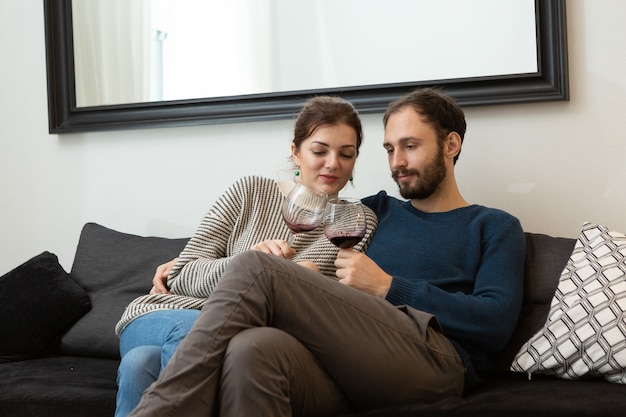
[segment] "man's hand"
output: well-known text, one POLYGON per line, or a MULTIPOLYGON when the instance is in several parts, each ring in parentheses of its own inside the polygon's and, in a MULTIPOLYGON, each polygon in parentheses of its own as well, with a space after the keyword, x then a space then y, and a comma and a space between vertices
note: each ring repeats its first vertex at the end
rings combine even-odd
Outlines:
POLYGON ((295 251, 285 240, 276 239, 272 240, 266 240, 256 244, 250 248, 254 250, 282 257, 287 259, 291 259, 295 254, 295 251))
POLYGON ((171 270, 178 260, 178 258, 174 258, 174 259, 168 262, 157 267, 155 274, 152 281, 153 285, 152 289, 150 290, 150 294, 169 294, 170 292, 167 286, 167 279, 171 270))
POLYGON ((350 249, 340 249, 335 264, 337 269, 336 274, 340 282, 367 293, 381 297, 385 297, 391 285, 392 277, 383 270, 372 260, 364 254, 350 249))

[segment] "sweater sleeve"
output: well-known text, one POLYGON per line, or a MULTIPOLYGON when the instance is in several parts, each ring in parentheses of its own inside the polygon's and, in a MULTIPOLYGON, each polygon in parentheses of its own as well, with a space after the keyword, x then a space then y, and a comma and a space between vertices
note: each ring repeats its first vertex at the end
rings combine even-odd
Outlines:
POLYGON ((518 220, 513 218, 485 242, 477 255, 480 259, 475 277, 450 277, 450 281, 474 280, 473 290, 469 292, 445 290, 431 283, 438 280, 424 279, 414 279, 410 277, 394 276, 386 299, 395 305, 405 304, 435 315, 442 326, 446 335, 464 345, 488 352, 499 352, 506 344, 516 324, 521 306, 523 290, 524 234, 518 220))
MULTIPOLYGON (((249 248, 257 238, 256 234, 252 232, 244 232, 245 228, 242 223, 253 223, 258 213, 256 209, 264 209, 256 207, 251 198, 255 196, 268 194, 266 187, 275 186, 272 180, 258 177, 244 177, 231 186, 216 202, 202 220, 197 230, 179 256, 179 260, 170 273, 168 284, 172 293, 195 297, 208 297, 217 284, 227 265, 234 256, 249 248)), ((273 237, 268 235, 262 238, 269 238, 273 237)), ((274 206, 267 209, 273 210, 274 206)))

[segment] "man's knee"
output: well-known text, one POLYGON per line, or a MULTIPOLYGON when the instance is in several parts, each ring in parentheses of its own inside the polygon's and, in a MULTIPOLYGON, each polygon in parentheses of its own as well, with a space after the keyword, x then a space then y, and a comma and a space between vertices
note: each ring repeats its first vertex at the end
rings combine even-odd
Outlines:
POLYGON ((249 250, 234 257, 229 263, 226 268, 225 275, 229 275, 229 272, 245 273, 255 277, 259 275, 269 267, 276 267, 286 260, 285 259, 275 255, 264 253, 259 251, 249 250))
POLYGON ((232 360, 240 366, 243 362, 247 365, 251 365, 255 362, 265 359, 275 354, 285 347, 285 336, 291 337, 280 330, 269 327, 255 327, 243 331, 234 336, 229 343, 226 353, 226 360, 232 360))
POLYGON ((239 254, 232 259, 229 265, 234 263, 235 265, 239 264, 244 265, 252 265, 261 264, 263 265, 269 261, 270 262, 277 259, 283 259, 274 255, 254 250, 249 250, 239 254))
POLYGON ((244 379, 250 382, 255 379, 264 380, 272 379, 280 375, 284 376, 290 372, 290 361, 294 351, 294 344, 299 344, 292 336, 280 330, 269 327, 256 327, 242 331, 232 338, 226 350, 223 369, 224 375, 231 379, 244 379))
POLYGON ((265 255, 258 251, 251 250, 244 252, 234 257, 228 264, 225 271, 232 270, 238 270, 243 268, 246 270, 254 269, 256 267, 261 267, 261 262, 262 256, 258 255, 265 255))

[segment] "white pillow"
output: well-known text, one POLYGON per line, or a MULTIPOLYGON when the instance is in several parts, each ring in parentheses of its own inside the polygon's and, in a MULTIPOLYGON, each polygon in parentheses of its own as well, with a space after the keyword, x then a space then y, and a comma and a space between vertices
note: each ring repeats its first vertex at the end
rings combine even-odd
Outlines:
POLYGON ((511 371, 528 373, 529 377, 534 373, 552 374, 565 379, 578 379, 583 377, 603 375, 610 382, 626 384, 626 235, 596 224, 585 223, 568 262, 561 275, 559 283, 552 300, 547 320, 543 328, 527 341, 517 354, 511 365, 511 371))

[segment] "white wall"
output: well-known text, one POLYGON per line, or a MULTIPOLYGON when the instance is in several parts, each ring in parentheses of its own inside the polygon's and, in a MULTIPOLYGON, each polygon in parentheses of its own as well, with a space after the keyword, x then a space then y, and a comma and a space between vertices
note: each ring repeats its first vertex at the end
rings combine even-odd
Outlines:
MULTIPOLYGON (((62 135, 48 135, 43 12, 41 0, 0 0, 0 25, 5 35, 0 40, 2 55, 0 75, 0 275, 45 250, 55 253, 69 271, 82 225, 91 220, 111 228, 135 234, 177 237, 190 235, 214 199, 239 176, 252 173, 272 176, 286 164, 292 127, 292 120, 252 123, 62 135)), ((471 202, 502 208, 519 217, 525 230, 575 238, 583 221, 597 221, 626 232, 626 116, 626 28, 623 24, 626 2, 616 0, 571 0, 567 1, 571 98, 570 102, 492 106, 467 108, 468 132, 463 152, 456 169, 464 196, 471 202)), ((382 144, 381 114, 363 116, 366 139, 355 175, 356 193, 366 196, 382 188, 395 193, 396 188, 389 176, 382 144)))

